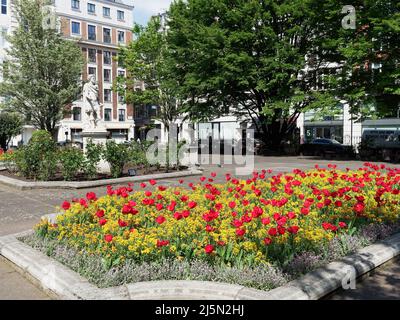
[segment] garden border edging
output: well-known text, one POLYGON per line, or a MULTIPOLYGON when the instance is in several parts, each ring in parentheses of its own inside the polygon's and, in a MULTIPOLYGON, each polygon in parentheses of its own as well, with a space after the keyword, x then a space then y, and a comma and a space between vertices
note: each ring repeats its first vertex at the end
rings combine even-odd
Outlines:
POLYGON ((342 279, 347 279, 349 270, 354 270, 357 278, 369 272, 400 254, 400 233, 393 235, 385 240, 359 250, 352 254, 309 273, 300 278, 280 287, 267 291, 263 291, 232 284, 200 281, 157 281, 128 284, 117 287, 100 289, 69 268, 50 258, 21 242, 17 238, 29 234, 29 232, 0 237, 0 254, 20 268, 22 272, 36 279, 42 288, 52 292, 62 299, 94 299, 98 300, 121 299, 141 300, 146 299, 192 299, 196 300, 217 299, 248 300, 314 300, 324 297, 342 286, 342 279))
POLYGON ((108 179, 89 181, 46 181, 28 182, 0 175, 0 184, 6 185, 20 190, 43 189, 79 189, 99 187, 110 185, 122 184, 126 184, 130 182, 141 182, 151 180, 158 180, 201 175, 203 171, 196 169, 190 169, 188 170, 174 172, 144 175, 140 176, 118 178, 114 179, 108 179))

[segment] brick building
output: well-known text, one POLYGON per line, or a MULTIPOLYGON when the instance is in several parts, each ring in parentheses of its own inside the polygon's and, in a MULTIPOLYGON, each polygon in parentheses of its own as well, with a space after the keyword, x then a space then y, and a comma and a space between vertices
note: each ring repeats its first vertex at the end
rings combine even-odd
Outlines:
MULTIPOLYGON (((113 83, 118 76, 125 76, 125 70, 116 59, 119 47, 127 45, 132 39, 133 13, 133 6, 126 4, 128 1, 116 0, 55 0, 54 4, 56 13, 60 20, 60 31, 67 38, 77 40, 82 50, 85 62, 82 74, 82 80, 86 81, 89 75, 94 75, 98 83, 100 103, 104 105, 101 109, 101 116, 111 137, 117 140, 128 140, 134 137, 134 112, 133 105, 125 103, 123 96, 112 90, 113 83)), ((63 142, 68 139, 81 142, 83 102, 79 100, 72 103, 70 116, 61 122, 58 139, 63 142)))

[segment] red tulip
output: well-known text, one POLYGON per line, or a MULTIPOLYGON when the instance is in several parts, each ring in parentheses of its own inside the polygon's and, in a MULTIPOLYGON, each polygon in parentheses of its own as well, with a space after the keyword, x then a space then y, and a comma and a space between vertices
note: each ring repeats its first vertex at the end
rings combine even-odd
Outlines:
POLYGON ((159 224, 161 225, 162 224, 166 221, 166 218, 163 216, 161 215, 157 217, 155 221, 159 224))
POLYGON ((176 220, 180 220, 184 217, 183 216, 181 213, 177 212, 174 213, 174 217, 176 220))
POLYGON ((128 214, 131 213, 132 209, 132 207, 128 205, 124 205, 122 209, 122 213, 124 214, 128 214))
POLYGON ((264 240, 265 245, 270 245, 272 243, 272 239, 268 237, 267 236, 264 240))
POLYGON ((167 240, 157 240, 157 247, 160 247, 158 248, 163 247, 169 245, 169 241, 167 240))
POLYGON ((104 240, 108 243, 112 241, 113 240, 113 236, 110 234, 108 234, 104 236, 104 240))
POLYGON ((293 234, 297 234, 299 230, 299 227, 297 226, 292 226, 287 229, 289 233, 293 234))
POLYGON ((206 250, 204 251, 208 254, 211 254, 214 250, 214 246, 210 244, 206 245, 204 249, 206 250))
POLYGON ((304 215, 308 215, 310 211, 309 208, 302 207, 301 209, 301 213, 304 215))
POLYGON ((188 203, 188 207, 191 209, 195 208, 197 205, 197 203, 193 201, 191 201, 188 203))
POLYGON ((87 193, 86 197, 89 201, 93 201, 97 200, 96 194, 94 192, 91 192, 87 193))
POLYGON ((70 202, 66 201, 65 200, 62 204, 62 208, 66 211, 66 210, 70 209, 71 205, 70 202))
POLYGON ((244 236, 244 235, 246 232, 246 230, 238 228, 237 230, 236 228, 236 235, 240 237, 244 236))
POLYGON ((236 202, 232 201, 230 203, 229 201, 229 206, 232 210, 233 209, 236 207, 236 202))
POLYGON ((268 217, 266 218, 261 219, 261 221, 263 225, 267 225, 270 224, 270 218, 268 217))
POLYGON ((272 236, 276 236, 277 234, 277 229, 275 228, 270 228, 268 232, 269 235, 272 236))
POLYGON ((99 218, 100 218, 104 217, 105 213, 104 214, 104 210, 99 210, 96 212, 96 216, 99 218))
POLYGON ((119 226, 122 227, 126 227, 127 226, 127 222, 124 221, 120 219, 118 221, 119 226))

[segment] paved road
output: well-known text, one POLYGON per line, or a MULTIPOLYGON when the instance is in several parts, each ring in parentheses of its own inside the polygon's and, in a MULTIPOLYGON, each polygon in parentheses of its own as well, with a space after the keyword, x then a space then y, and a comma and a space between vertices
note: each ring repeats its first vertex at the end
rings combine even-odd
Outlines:
MULTIPOLYGON (((8 187, 0 185, 0 236, 24 231, 32 228, 39 220, 43 214, 53 213, 55 206, 60 205, 64 200, 68 199, 84 197, 89 190, 29 190, 21 191, 8 187)), ((289 172, 296 168, 304 170, 311 168, 317 163, 321 166, 325 166, 329 163, 333 163, 342 168, 348 167, 354 169, 361 167, 364 163, 359 161, 318 160, 310 158, 288 157, 255 157, 255 170, 267 169, 271 169, 275 172, 289 172)), ((9 277, 9 266, 4 265, 4 261, 0 260, 0 299, 10 298, 31 297, 35 299, 40 299, 46 296, 32 289, 32 285, 16 273, 9 277), (10 290, 13 286, 17 290, 10 290)), ((205 164, 203 161, 204 175, 209 177, 211 172, 216 172, 217 176, 214 182, 222 182, 226 173, 230 173, 236 175, 237 166, 230 164, 220 166, 205 164)), ((178 185, 178 179, 163 180, 163 185, 178 185)), ((105 187, 89 189, 99 195, 105 194, 105 187)), ((194 182, 198 182, 199 177, 189 177, 184 179, 185 183, 194 182)))

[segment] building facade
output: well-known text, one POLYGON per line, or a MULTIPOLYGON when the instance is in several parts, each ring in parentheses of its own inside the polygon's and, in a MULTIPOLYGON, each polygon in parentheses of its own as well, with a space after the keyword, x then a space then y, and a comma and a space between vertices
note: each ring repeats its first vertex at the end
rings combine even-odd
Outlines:
MULTIPOLYGON (((87 81, 89 75, 93 75, 98 83, 100 104, 104 104, 101 108, 101 118, 111 138, 123 141, 134 138, 134 112, 133 105, 125 103, 124 96, 112 90, 113 82, 120 76, 125 76, 126 70, 118 63, 117 54, 120 46, 126 46, 132 39, 133 13, 133 6, 122 0, 54 0, 55 13, 59 18, 60 30, 64 37, 77 41, 82 50, 85 63, 83 68, 82 77, 83 82, 87 81)), ((70 107, 70 116, 61 122, 58 137, 59 141, 70 140, 80 142, 82 141, 81 133, 83 128, 82 117, 83 107, 82 100, 77 100, 70 107)))
MULTIPOLYGON (((120 47, 125 46, 132 40, 133 14, 133 5, 127 4, 129 0, 52 0, 51 5, 51 11, 56 15, 59 31, 67 39, 76 41, 81 48, 85 63, 82 72, 82 82, 86 82, 89 75, 94 75, 99 87, 99 102, 103 105, 101 109, 101 117, 105 127, 110 133, 110 137, 116 140, 125 141, 134 137, 134 110, 133 105, 125 103, 123 96, 112 90, 113 83, 118 76, 125 76, 125 69, 117 62, 117 54, 120 47)), ((82 142, 81 132, 83 128, 82 117, 83 107, 81 98, 67 107, 70 111, 68 116, 59 123, 58 140, 82 142)), ((13 15, 12 0, 0 0, 1 5, 0 12, 0 61, 3 62, 6 58, 6 50, 8 44, 4 35, 12 33, 13 26, 18 25, 13 15)), ((21 135, 13 139, 12 145, 17 145, 28 142, 35 128, 26 124, 21 135)))

